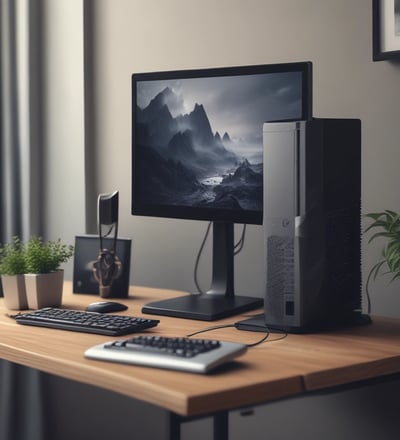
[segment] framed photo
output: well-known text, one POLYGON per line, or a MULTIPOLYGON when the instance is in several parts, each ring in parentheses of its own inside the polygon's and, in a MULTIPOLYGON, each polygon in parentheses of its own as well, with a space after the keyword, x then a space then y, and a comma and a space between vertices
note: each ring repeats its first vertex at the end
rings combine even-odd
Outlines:
MULTIPOLYGON (((73 293, 95 294, 99 295, 99 284, 95 279, 93 273, 93 265, 97 260, 99 253, 100 244, 98 235, 81 235, 75 237, 74 263, 73 268, 73 293)), ((111 286, 111 292, 110 297, 121 298, 126 298, 129 294, 130 268, 131 254, 131 239, 125 238, 117 238, 116 249, 116 254, 122 264, 122 271, 119 277, 114 280, 111 286)), ((103 244, 106 248, 111 246, 113 242, 109 239, 104 239, 103 244)))
POLYGON ((378 61, 382 60, 400 58, 400 0, 373 0, 373 60, 378 61))

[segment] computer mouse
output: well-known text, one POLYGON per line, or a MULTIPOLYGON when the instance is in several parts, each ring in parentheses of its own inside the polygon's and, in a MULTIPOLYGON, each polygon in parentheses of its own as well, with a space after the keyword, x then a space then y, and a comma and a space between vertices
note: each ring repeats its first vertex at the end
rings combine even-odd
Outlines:
POLYGON ((128 307, 125 305, 121 303, 109 301, 102 301, 98 302, 95 302, 88 305, 86 310, 91 312, 106 313, 122 311, 127 309, 128 307))

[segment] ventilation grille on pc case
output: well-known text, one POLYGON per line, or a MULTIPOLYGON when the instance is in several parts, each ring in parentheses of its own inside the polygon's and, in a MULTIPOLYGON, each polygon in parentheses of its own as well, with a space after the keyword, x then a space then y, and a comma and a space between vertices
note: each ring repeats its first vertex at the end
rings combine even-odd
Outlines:
POLYGON ((285 295, 294 295, 294 241, 292 237, 270 236, 267 240, 267 283, 266 308, 266 313, 272 316, 276 319, 281 319, 284 317, 285 305, 285 295))
POLYGON ((360 207, 350 209, 334 210, 328 213, 327 218, 327 229, 326 233, 327 241, 327 264, 329 268, 328 287, 331 291, 330 298, 333 305, 344 312, 350 312, 361 307, 361 271, 360 267, 361 263, 360 246, 360 207))

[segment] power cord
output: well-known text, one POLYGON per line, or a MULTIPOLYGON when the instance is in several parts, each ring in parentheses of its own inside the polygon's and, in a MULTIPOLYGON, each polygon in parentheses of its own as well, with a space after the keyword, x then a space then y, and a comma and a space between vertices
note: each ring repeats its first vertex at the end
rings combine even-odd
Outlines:
MULTIPOLYGON (((194 277, 194 282, 198 291, 200 294, 204 293, 199 284, 198 279, 198 268, 200 259, 211 228, 212 222, 209 222, 201 244, 196 258, 193 277, 194 277)), ((246 224, 244 224, 242 231, 241 236, 238 241, 234 246, 234 256, 241 252, 244 246, 246 230, 246 224)))
POLYGON ((242 229, 242 233, 240 238, 238 242, 234 245, 234 255, 236 255, 241 252, 244 246, 246 230, 247 225, 245 224, 244 224, 242 229))
POLYGON ((211 228, 212 222, 209 222, 204 236, 197 255, 194 268, 194 281, 197 289, 200 294, 204 293, 199 284, 198 281, 197 275, 200 258, 208 236, 211 228))
POLYGON ((373 271, 371 271, 368 276, 366 283, 366 289, 367 307, 367 314, 370 315, 371 313, 371 299, 369 289, 369 285, 371 280, 372 272, 373 271))
MULTIPOLYGON (((200 330, 197 331, 190 334, 186 335, 186 337, 191 337, 196 335, 199 334, 207 332, 224 328, 236 328, 235 324, 221 324, 223 325, 218 325, 200 330)), ((270 330, 266 327, 266 334, 259 340, 253 343, 245 344, 248 347, 254 347, 264 342, 269 338, 270 334, 270 330)), ((281 337, 271 340, 268 342, 272 342, 280 340, 285 338, 289 335, 287 333, 283 333, 281 337)))

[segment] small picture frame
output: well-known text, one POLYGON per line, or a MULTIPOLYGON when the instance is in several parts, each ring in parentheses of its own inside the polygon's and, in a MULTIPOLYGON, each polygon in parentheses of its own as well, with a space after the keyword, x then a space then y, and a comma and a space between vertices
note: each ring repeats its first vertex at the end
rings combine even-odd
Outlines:
MULTIPOLYGON (((98 259, 100 248, 100 241, 98 235, 80 235, 75 237, 74 261, 73 268, 73 293, 88 294, 95 294, 99 295, 99 285, 94 276, 93 271, 93 265, 98 259)), ((131 239, 125 238, 117 238, 115 254, 122 263, 122 270, 118 278, 113 281, 111 285, 110 297, 119 298, 125 298, 129 296, 130 273, 131 249, 131 239)), ((112 245, 112 239, 103 239, 103 246, 107 247, 112 245)))
POLYGON ((373 61, 377 61, 395 59, 400 59, 400 0, 373 0, 373 61))

